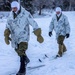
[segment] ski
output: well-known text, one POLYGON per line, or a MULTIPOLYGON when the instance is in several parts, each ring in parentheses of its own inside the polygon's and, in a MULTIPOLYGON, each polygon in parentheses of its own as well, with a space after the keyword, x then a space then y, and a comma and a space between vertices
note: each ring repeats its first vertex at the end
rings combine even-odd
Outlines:
POLYGON ((16 73, 10 73, 12 74, 8 74, 11 75, 16 75, 16 73))
POLYGON ((25 75, 25 73, 21 73, 17 74, 16 73, 12 73, 8 75, 25 75))
POLYGON ((44 65, 37 65, 39 66, 35 66, 27 67, 29 70, 34 69, 40 68, 46 66, 44 65))

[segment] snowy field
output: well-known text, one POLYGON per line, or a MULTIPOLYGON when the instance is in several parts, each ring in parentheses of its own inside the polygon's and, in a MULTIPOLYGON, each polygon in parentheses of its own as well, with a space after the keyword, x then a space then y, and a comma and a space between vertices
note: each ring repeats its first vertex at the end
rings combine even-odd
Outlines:
MULTIPOLYGON (((31 35, 30 36, 29 47, 26 53, 27 53, 28 57, 30 58, 30 62, 27 66, 27 67, 31 67, 41 65, 46 65, 44 66, 39 68, 33 69, 31 69, 31 70, 27 68, 26 75, 75 75, 75 47, 74 49, 75 45, 75 19, 74 15, 75 17, 75 12, 62 12, 68 17, 71 28, 71 31, 70 38, 66 39, 64 42, 67 48, 67 52, 63 55, 63 57, 56 59, 54 59, 54 58, 58 51, 58 47, 55 35, 55 33, 53 30, 53 36, 51 37, 48 36, 49 26, 52 16, 50 15, 44 16, 43 18, 43 16, 39 18, 34 18, 35 20, 42 29, 42 35, 44 38, 44 42, 41 44, 37 42, 36 37, 33 33, 33 30, 31 26, 30 27, 31 31, 30 32, 31 35), (39 60, 37 59, 41 59, 42 61, 43 62, 39 62, 39 60), (46 56, 45 58, 45 54, 49 57, 47 58, 46 56)), ((4 41, 4 31, 6 22, 6 18, 2 18, 1 20, 0 18, 0 75, 11 75, 11 72, 12 73, 17 73, 17 72, 19 68, 19 58, 17 54, 11 46, 12 45, 6 45, 4 41)), ((16 74, 12 74, 13 75, 14 75, 16 74)))

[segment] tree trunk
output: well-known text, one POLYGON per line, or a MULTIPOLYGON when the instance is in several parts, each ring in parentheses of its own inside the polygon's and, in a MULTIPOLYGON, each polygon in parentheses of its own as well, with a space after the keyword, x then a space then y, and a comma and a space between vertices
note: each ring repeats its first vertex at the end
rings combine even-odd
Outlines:
POLYGON ((41 15, 41 14, 42 9, 40 5, 39 10, 39 15, 41 15))
POLYGON ((72 6, 71 1, 71 0, 70 1, 69 11, 71 11, 72 6))
POLYGON ((20 0, 18 0, 18 1, 20 5, 20 0))

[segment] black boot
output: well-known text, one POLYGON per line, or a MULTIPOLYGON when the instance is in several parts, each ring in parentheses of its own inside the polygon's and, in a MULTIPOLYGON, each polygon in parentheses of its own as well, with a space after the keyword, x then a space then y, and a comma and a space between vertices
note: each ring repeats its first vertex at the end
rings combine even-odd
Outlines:
POLYGON ((21 64, 20 62, 20 68, 17 74, 15 75, 25 75, 26 71, 25 62, 25 56, 21 56, 20 59, 21 64))
POLYGON ((27 65, 30 61, 28 57, 26 55, 25 57, 25 65, 27 65))

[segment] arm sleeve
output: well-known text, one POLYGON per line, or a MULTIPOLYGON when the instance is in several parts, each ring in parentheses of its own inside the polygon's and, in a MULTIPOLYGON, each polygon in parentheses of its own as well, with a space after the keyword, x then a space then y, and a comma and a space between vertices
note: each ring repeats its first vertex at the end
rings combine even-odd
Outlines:
POLYGON ((66 35, 68 33, 69 35, 70 31, 70 25, 67 17, 65 17, 65 23, 66 31, 66 35))
POLYGON ((9 14, 8 19, 7 17, 6 29, 9 29, 11 32, 11 28, 13 27, 11 27, 13 20, 11 18, 12 14, 12 10, 9 14))
POLYGON ((8 20, 7 18, 6 29, 7 29, 11 30, 10 29, 9 18, 8 20))
POLYGON ((28 17, 28 21, 29 23, 33 28, 33 30, 35 30, 39 28, 38 24, 37 24, 30 13, 29 13, 28 17))
POLYGON ((54 28, 54 22, 53 17, 50 23, 49 30, 49 32, 52 32, 54 28))

